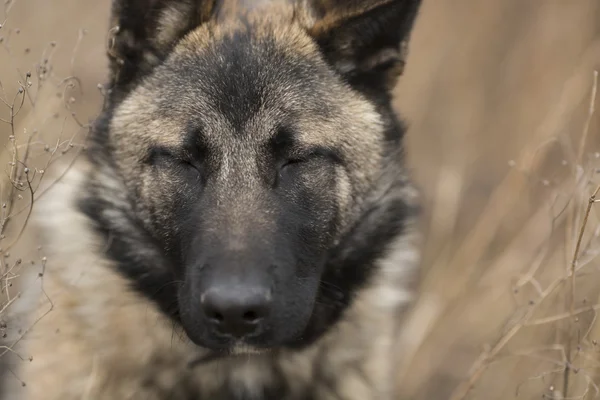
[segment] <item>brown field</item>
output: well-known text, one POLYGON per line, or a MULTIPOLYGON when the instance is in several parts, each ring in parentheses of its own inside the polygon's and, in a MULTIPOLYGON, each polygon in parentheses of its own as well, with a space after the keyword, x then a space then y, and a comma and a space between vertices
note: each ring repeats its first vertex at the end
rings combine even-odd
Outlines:
MULTIPOLYGON (((600 110, 594 114, 595 70, 600 70, 600 2, 596 0, 425 0, 411 43, 407 68, 397 91, 397 106, 409 123, 408 154, 415 178, 422 189, 426 212, 422 227, 426 235, 421 293, 398 344, 401 362, 398 373, 398 399, 477 399, 600 399, 600 325, 596 320, 596 310, 600 309, 600 204, 588 200, 600 183, 600 110)), ((31 196, 38 198, 49 183, 40 170, 57 166, 52 160, 67 160, 78 152, 89 120, 97 114, 103 96, 97 86, 106 79, 105 47, 109 0, 3 0, 0 6, 0 99, 0 118, 7 120, 17 113, 12 124, 0 121, 2 188, 0 218, 0 338, 5 332, 10 346, 28 326, 3 326, 3 315, 10 310, 10 300, 29 288, 17 279, 22 268, 43 268, 43 249, 37 249, 34 231, 26 229, 31 196), (9 176, 26 183, 13 191, 9 176), (27 80, 33 83, 22 94, 17 91, 27 80), (30 172, 26 173, 18 160, 25 160, 30 172)), ((12 351, 0 346, 0 355, 12 351)))

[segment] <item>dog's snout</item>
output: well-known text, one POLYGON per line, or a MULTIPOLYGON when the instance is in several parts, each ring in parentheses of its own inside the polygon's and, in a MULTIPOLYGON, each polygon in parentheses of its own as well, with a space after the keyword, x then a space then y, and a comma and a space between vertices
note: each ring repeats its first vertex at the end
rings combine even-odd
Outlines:
POLYGON ((265 318, 269 315, 271 300, 270 291, 257 287, 249 287, 239 286, 231 287, 224 285, 217 286, 209 288, 201 297, 201 304, 202 310, 206 317, 210 322, 217 334, 234 337, 240 339, 247 336, 251 336, 258 333, 262 330, 265 318))

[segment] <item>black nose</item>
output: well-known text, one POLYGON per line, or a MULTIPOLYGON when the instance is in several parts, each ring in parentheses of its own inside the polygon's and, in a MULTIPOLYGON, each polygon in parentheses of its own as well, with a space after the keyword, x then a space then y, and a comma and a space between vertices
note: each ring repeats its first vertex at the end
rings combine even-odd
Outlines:
POLYGON ((271 301, 271 296, 269 291, 255 288, 238 287, 232 288, 222 286, 209 288, 201 297, 202 310, 207 318, 219 334, 240 338, 254 334, 259 332, 262 326, 263 321, 268 314, 271 301))

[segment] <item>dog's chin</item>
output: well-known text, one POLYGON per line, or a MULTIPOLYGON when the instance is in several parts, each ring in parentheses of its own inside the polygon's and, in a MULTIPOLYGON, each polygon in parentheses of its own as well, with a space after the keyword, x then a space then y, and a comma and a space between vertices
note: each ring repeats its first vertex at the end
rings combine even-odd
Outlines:
POLYGON ((209 351, 194 359, 189 363, 189 367, 193 368, 210 363, 217 360, 230 359, 241 357, 258 357, 266 355, 272 352, 274 348, 252 346, 241 342, 238 342, 229 347, 216 350, 212 349, 205 349, 209 351))
POLYGON ((284 346, 280 344, 271 342, 267 343, 258 342, 254 343, 252 341, 240 340, 233 340, 216 346, 199 344, 199 347, 211 353, 219 353, 227 356, 250 355, 259 355, 271 352, 284 346))
POLYGON ((232 356, 256 355, 262 355, 270 353, 274 349, 270 347, 258 347, 239 342, 235 344, 230 348, 228 350, 229 355, 232 356))

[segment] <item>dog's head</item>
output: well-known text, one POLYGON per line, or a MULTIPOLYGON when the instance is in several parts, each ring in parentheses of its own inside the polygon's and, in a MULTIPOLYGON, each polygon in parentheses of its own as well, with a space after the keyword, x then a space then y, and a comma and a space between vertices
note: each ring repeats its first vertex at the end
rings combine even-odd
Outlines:
POLYGON ((93 134, 90 157, 96 166, 81 205, 107 239, 108 253, 132 283, 182 324, 189 337, 201 346, 223 350, 239 344, 259 348, 303 345, 311 342, 335 323, 356 292, 377 274, 378 262, 403 232, 407 216, 414 212, 402 163, 402 127, 391 110, 391 90, 404 65, 404 48, 419 6, 419 0, 305 0, 238 3, 238 7, 210 0, 115 0, 110 43, 111 76, 106 109, 93 134))

